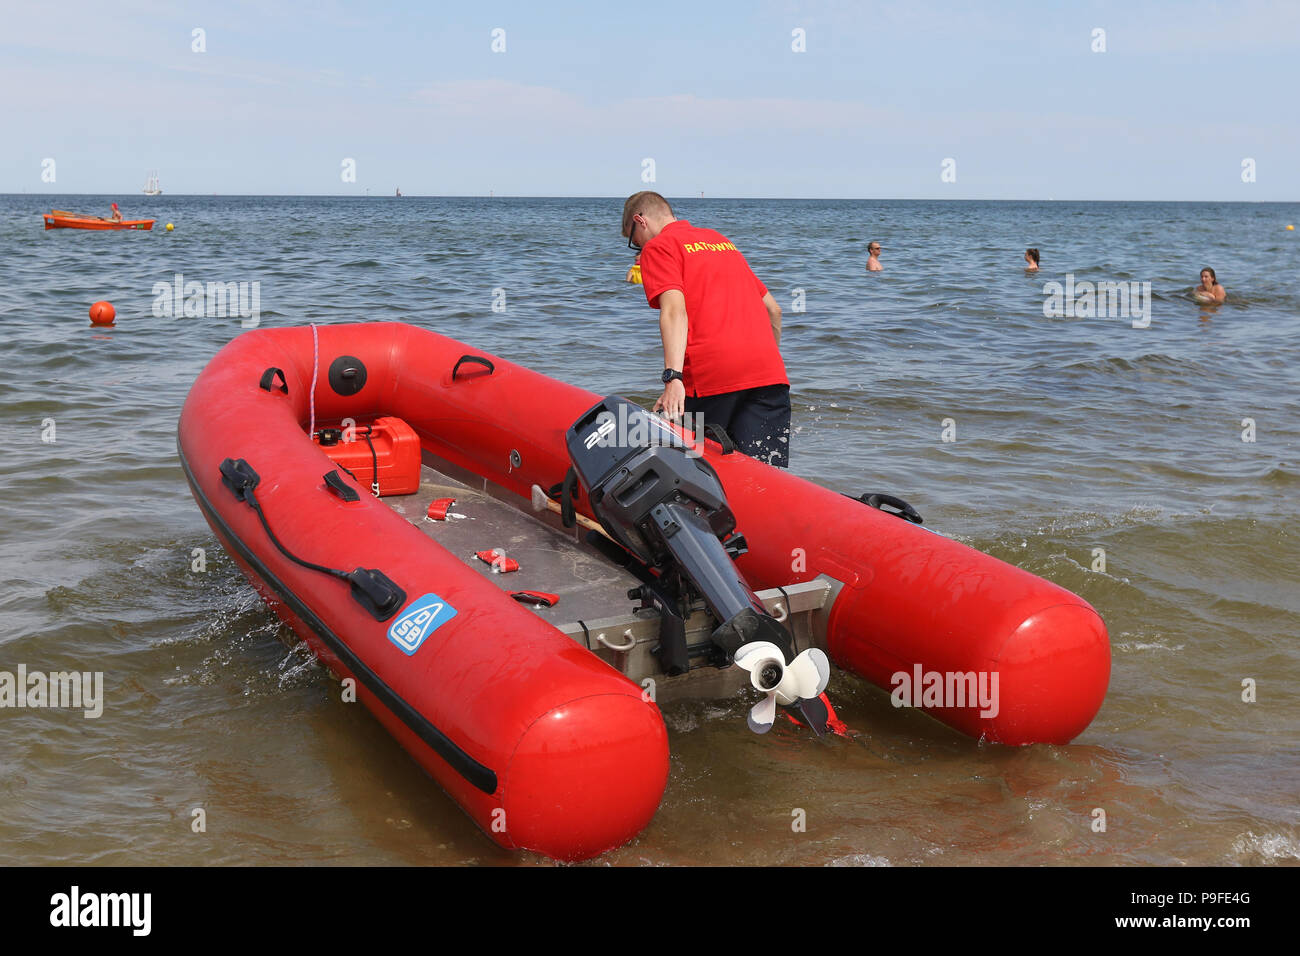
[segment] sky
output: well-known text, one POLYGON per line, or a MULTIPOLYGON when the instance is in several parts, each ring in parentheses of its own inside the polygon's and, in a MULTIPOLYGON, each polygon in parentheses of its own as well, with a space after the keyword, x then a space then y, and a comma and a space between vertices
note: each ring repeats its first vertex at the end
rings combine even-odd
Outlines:
POLYGON ((623 196, 645 187, 676 197, 1300 201, 1300 1, 1150 2, 855 2, 851 0, 653 3, 227 2, 211 3, 55 0, 32 5, 6 0, 0 11, 0 192, 138 194, 153 169, 168 194, 420 195, 623 196))

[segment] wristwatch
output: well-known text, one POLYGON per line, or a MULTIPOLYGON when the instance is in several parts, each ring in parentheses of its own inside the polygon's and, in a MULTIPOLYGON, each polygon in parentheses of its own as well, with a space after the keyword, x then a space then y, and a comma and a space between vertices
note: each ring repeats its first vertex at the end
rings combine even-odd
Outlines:
POLYGON ((671 369, 665 369, 662 376, 662 382, 666 385, 675 379, 684 381, 684 377, 682 371, 671 369))

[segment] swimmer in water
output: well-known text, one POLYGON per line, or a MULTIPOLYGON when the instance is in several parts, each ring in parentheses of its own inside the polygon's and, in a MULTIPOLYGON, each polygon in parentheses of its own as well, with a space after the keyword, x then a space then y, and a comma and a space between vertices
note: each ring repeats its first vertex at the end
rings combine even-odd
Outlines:
POLYGON ((638 253, 634 260, 633 266, 629 267, 624 280, 629 283, 640 282, 639 276, 640 254, 638 253))
POLYGON ((879 271, 883 271, 883 267, 879 261, 878 257, 881 251, 881 247, 879 243, 872 241, 868 243, 868 249, 869 257, 866 266, 866 271, 870 272, 879 271))
POLYGON ((1028 248, 1025 253, 1024 259, 1027 264, 1025 268, 1028 272, 1038 271, 1039 267, 1040 255, 1038 248, 1028 248))
POLYGON ((1224 302, 1226 298, 1226 289, 1218 282, 1214 269, 1205 266, 1200 273, 1200 285, 1192 290, 1193 297, 1198 302, 1204 304, 1218 304, 1224 302))

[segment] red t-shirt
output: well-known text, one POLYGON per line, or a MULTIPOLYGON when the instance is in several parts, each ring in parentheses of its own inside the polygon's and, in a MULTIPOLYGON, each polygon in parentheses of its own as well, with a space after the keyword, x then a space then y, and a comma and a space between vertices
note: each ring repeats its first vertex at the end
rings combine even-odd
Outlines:
POLYGON ((683 373, 687 396, 706 396, 788 382, 766 308, 761 301, 768 291, 733 244, 717 231, 694 227, 687 221, 677 219, 644 245, 640 258, 644 290, 650 307, 658 309, 661 293, 675 288, 684 294, 688 321, 688 335, 683 373))

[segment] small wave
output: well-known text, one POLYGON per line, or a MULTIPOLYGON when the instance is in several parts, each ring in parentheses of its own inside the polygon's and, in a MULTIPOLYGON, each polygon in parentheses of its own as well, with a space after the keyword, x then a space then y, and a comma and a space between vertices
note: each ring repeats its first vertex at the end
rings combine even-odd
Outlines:
POLYGON ((1074 537, 1082 534, 1145 526, 1154 523, 1163 518, 1180 516, 1157 505, 1135 505, 1123 511, 1112 514, 1104 514, 1090 511, 1067 513, 1049 517, 1046 523, 1032 529, 1032 533, 1039 535, 1074 537))
POLYGON ((343 268, 349 268, 353 267, 364 268, 369 268, 378 267, 382 264, 372 259, 364 259, 341 264, 343 268))
MULTIPOLYGON (((1264 308, 1289 312, 1294 312, 1297 308, 1296 297, 1292 294, 1255 294, 1251 295, 1230 291, 1225 301, 1216 307, 1231 307, 1239 309, 1252 308, 1264 308)), ((1178 297, 1199 305, 1203 303, 1196 302, 1189 290, 1178 297)))
POLYGON ((1261 479, 1265 484, 1286 487, 1300 483, 1300 472, 1289 469, 1285 466, 1279 465, 1270 469, 1261 479))
POLYGON ((1150 353, 1130 359, 1114 356, 1071 363, 1063 367, 1065 371, 1099 372, 1105 374, 1119 374, 1131 372, 1180 372, 1201 374, 1206 371, 1200 363, 1160 353, 1150 353))

